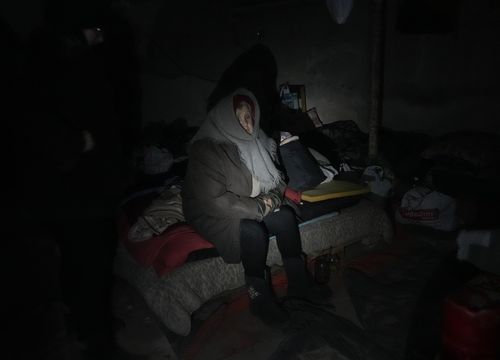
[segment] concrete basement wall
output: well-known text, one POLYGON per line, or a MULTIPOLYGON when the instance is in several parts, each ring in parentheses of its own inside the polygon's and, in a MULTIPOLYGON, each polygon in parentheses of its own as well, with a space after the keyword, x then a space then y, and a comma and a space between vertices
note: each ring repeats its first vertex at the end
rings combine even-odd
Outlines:
POLYGON ((154 25, 147 24, 151 39, 144 50, 144 122, 159 121, 171 121, 177 117, 185 117, 190 124, 198 124, 205 118, 205 101, 220 75, 236 56, 259 41, 270 47, 275 54, 278 66, 278 84, 287 81, 294 84, 306 84, 307 107, 316 107, 323 122, 353 119, 365 130, 368 111, 369 68, 369 40, 370 18, 368 1, 358 1, 346 24, 338 25, 332 19, 324 1, 284 1, 269 4, 237 7, 212 4, 201 7, 177 8, 175 17, 167 4, 154 10, 154 25))
MULTIPOLYGON (((190 124, 197 125, 205 118, 205 100, 223 71, 237 55, 259 41, 270 47, 275 54, 279 69, 278 84, 285 81, 306 84, 307 107, 316 107, 324 122, 350 119, 356 121, 362 130, 366 131, 369 105, 370 0, 355 1, 353 10, 346 24, 338 25, 331 19, 324 1, 278 1, 265 5, 242 6, 212 2, 197 6, 192 3, 173 9, 171 4, 149 1, 136 6, 148 6, 151 12, 141 14, 148 25, 143 27, 153 41, 146 44, 143 80, 144 90, 143 114, 145 123, 153 121, 171 121, 177 117, 185 117, 190 124)), ((383 125, 397 130, 418 131, 434 134, 469 128, 498 132, 499 94, 499 72, 497 64, 500 56, 498 9, 494 2, 486 0, 461 0, 458 31, 447 34, 403 34, 396 29, 398 0, 387 0, 387 28, 383 125)))
MULTIPOLYGON (((136 34, 138 52, 142 65, 143 103, 143 122, 172 121, 178 117, 185 117, 191 125, 201 124, 205 116, 205 101, 223 71, 237 55, 259 41, 270 47, 275 53, 279 69, 278 82, 302 83, 306 85, 308 107, 316 107, 324 122, 352 119, 366 132, 369 103, 369 74, 371 34, 370 0, 354 0, 354 8, 345 25, 336 24, 328 12, 325 0, 226 0, 178 2, 159 0, 121 0, 114 3, 124 11, 136 34), (234 5, 247 2, 265 4, 249 6, 234 5)), ((383 125, 398 130, 418 131, 435 134, 461 129, 474 129, 499 133, 500 94, 500 0, 459 0, 458 29, 452 33, 419 35, 402 33, 396 29, 398 3, 405 0, 387 0, 383 125)), ((38 26, 43 23, 42 0, 22 0, 1 3, 1 17, 24 39, 38 26)))
POLYGON ((500 77, 500 7, 497 1, 481 0, 460 0, 457 31, 446 34, 405 34, 396 30, 397 11, 397 0, 388 0, 385 74, 384 111, 383 125, 398 130, 412 130, 435 134, 464 129, 473 129, 499 133, 500 95, 499 81, 500 77))

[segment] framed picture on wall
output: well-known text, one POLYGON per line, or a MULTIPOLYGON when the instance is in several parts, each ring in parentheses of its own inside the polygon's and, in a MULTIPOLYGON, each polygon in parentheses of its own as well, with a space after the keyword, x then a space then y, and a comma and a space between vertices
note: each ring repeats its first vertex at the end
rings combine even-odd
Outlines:
POLYGON ((307 110, 306 102, 305 85, 293 85, 286 83, 280 86, 280 96, 282 103, 286 105, 290 108, 297 111, 306 112, 307 110))

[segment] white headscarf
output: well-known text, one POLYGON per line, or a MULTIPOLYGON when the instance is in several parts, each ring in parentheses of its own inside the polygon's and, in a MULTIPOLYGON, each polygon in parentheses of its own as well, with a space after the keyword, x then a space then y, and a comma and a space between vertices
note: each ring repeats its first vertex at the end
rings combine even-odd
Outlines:
POLYGON ((209 113, 206 119, 198 131, 193 138, 192 142, 205 138, 209 138, 219 142, 229 142, 235 144, 238 148, 241 159, 252 175, 258 182, 262 191, 266 192, 276 187, 281 178, 281 174, 274 164, 273 159, 276 159, 276 143, 265 134, 259 127, 260 119, 260 108, 254 95, 248 89, 240 88, 230 95, 222 99, 209 113), (253 134, 248 134, 240 124, 235 112, 233 102, 233 98, 238 95, 245 96, 251 99, 253 103, 254 115, 253 134))

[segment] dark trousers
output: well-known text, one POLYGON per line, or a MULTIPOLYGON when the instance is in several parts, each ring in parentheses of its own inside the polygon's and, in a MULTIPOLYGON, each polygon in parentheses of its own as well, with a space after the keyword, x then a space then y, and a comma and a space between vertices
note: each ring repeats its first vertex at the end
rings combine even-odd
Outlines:
POLYGON ((70 311, 70 319, 78 335, 82 340, 98 346, 103 342, 109 341, 112 337, 112 317, 111 300, 113 280, 112 264, 115 253, 117 235, 114 221, 110 218, 98 218, 94 219, 71 220, 59 223, 54 231, 61 256, 61 271, 60 276, 62 296, 70 311))
POLYGON ((241 258, 246 276, 263 278, 265 274, 265 270, 269 244, 269 237, 275 234, 278 248, 281 254, 282 258, 289 258, 300 257, 302 253, 300 234, 294 211, 286 206, 282 206, 280 210, 269 214, 260 222, 255 220, 245 219, 241 220, 240 225, 241 258))
POLYGON ((112 270, 112 263, 115 252, 116 240, 115 222, 110 218, 98 218, 94 219, 77 219, 48 224, 35 224, 26 220, 23 230, 17 240, 15 250, 9 254, 16 259, 16 267, 12 267, 18 277, 12 292, 15 301, 12 305, 15 320, 9 331, 18 342, 26 340, 29 345, 13 349, 17 358, 35 358, 39 359, 58 358, 59 354, 65 351, 72 332, 87 346, 90 358, 96 359, 105 358, 114 348, 112 333, 112 315, 111 298, 113 281, 112 270), (67 315, 64 307, 70 311, 67 315))

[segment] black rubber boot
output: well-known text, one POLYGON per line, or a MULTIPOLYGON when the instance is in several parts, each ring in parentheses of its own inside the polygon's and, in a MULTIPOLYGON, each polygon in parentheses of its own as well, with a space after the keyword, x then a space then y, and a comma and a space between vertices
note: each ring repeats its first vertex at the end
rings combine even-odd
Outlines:
POLYGON ((248 293, 250 300, 250 312, 255 316, 262 320, 266 325, 276 328, 281 328, 288 321, 289 317, 288 313, 277 303, 274 295, 269 285, 265 279, 254 277, 246 277, 246 284, 248 293))
POLYGON ((295 258, 289 258, 283 259, 284 266, 288 281, 287 296, 302 298, 318 304, 329 304, 332 293, 331 289, 326 285, 321 285, 316 283, 306 267, 305 261, 300 257, 295 258))

